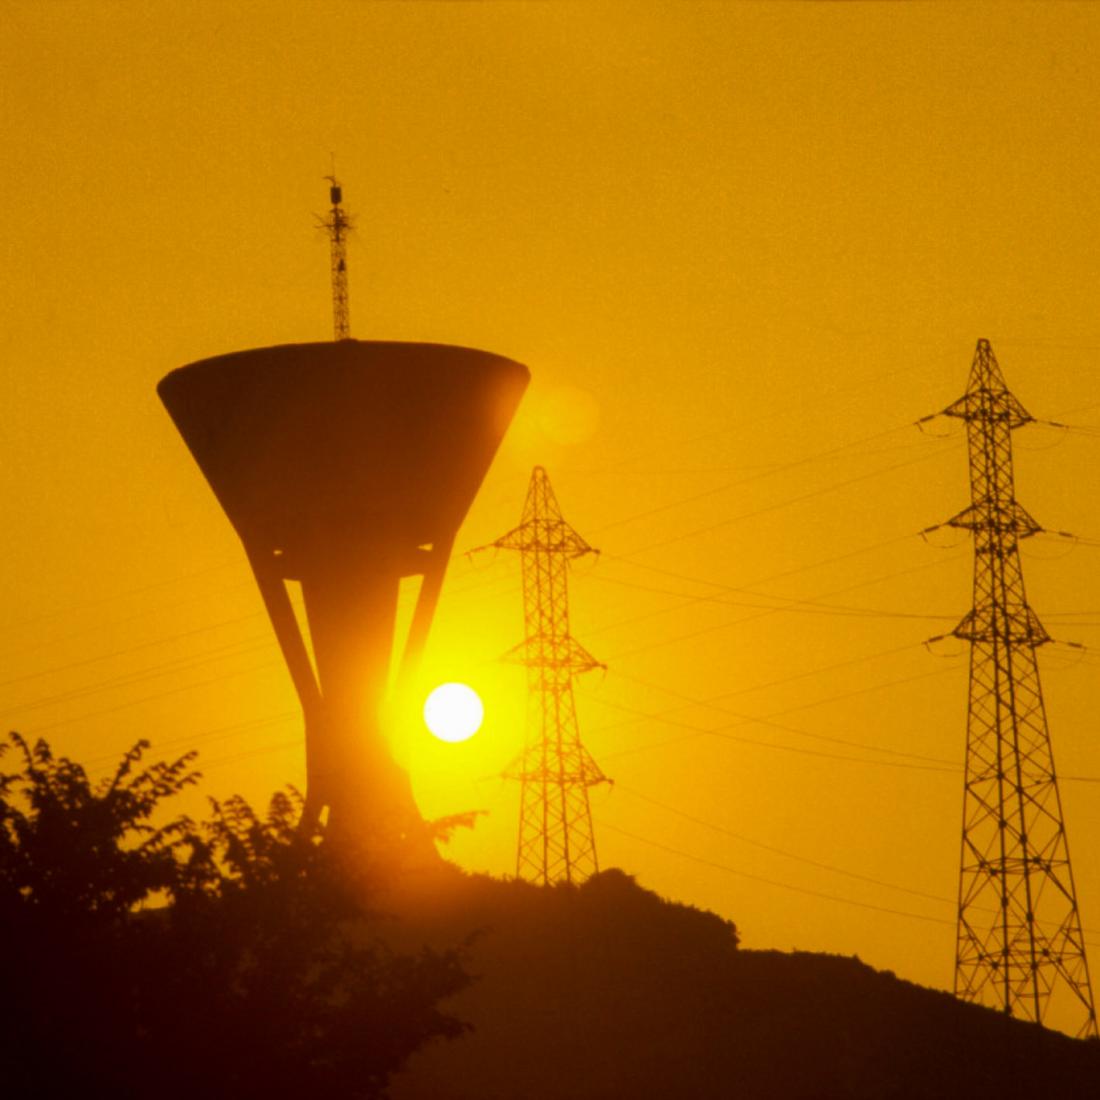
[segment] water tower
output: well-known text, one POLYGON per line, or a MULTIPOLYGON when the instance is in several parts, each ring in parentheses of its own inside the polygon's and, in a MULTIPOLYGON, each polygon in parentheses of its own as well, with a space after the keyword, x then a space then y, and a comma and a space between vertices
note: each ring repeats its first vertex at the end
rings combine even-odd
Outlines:
POLYGON ((398 592, 402 577, 423 577, 402 662, 413 663, 430 627, 456 532, 465 517, 530 378, 526 367, 494 354, 450 345, 344 340, 247 350, 200 361, 170 372, 158 385, 159 395, 242 541, 304 711, 308 815, 317 818, 328 812, 330 831, 372 843, 390 843, 413 834, 421 821, 406 773, 396 764, 381 731, 379 713, 389 679, 398 592), (300 581, 307 623, 299 623, 286 587, 287 580, 300 581))

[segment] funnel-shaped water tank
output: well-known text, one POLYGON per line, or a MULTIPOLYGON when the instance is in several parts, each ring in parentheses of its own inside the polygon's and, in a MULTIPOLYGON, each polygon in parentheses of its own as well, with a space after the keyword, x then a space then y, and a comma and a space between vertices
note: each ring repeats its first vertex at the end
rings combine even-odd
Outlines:
POLYGON ((407 833, 419 820, 407 778, 393 760, 379 729, 379 711, 388 677, 400 577, 424 575, 404 657, 412 661, 427 633, 455 535, 474 498, 529 380, 527 368, 490 353, 452 346, 346 340, 250 350, 201 361, 170 372, 157 387, 162 400, 242 540, 300 698, 306 721, 307 814, 329 811, 331 827, 367 838, 407 833), (301 581, 313 661, 287 594, 287 579, 301 581))

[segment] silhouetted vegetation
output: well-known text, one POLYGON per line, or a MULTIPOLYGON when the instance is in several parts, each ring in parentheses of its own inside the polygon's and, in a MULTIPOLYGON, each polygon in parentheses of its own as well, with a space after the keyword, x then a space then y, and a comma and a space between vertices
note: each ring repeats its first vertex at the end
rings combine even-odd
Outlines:
POLYGON ((442 865, 386 882, 361 859, 335 858, 320 831, 300 827, 300 800, 293 790, 276 795, 262 815, 237 798, 214 804, 206 821, 165 816, 166 802, 198 780, 193 756, 145 767, 143 742, 127 753, 113 776, 93 784, 79 765, 11 735, 21 767, 0 777, 0 920, 5 933, 1 1080, 5 1096, 146 1098, 377 1097, 389 1089, 398 1100, 620 1100, 711 1100, 850 1100, 1049 1097, 1070 1100, 1100 1097, 1100 1044, 1079 1042, 873 970, 854 958, 742 950, 735 925, 707 912, 663 900, 615 869, 579 886, 546 888, 470 875, 442 865), (450 945, 467 941, 475 982, 469 983, 450 945), (388 919, 382 923, 367 911, 383 885, 388 919), (473 1028, 440 1011, 440 1001, 456 993, 452 1010, 473 1028), (461 1043, 428 1042, 466 1033, 461 1043))
POLYGON ((299 828, 301 800, 294 792, 276 794, 262 817, 240 798, 213 804, 210 819, 198 824, 181 815, 154 825, 165 801, 198 781, 193 754, 143 767, 144 741, 126 754, 113 776, 93 784, 81 766, 13 733, 11 746, 23 757, 19 771, 0 775, 0 924, 5 932, 2 1057, 4 1094, 19 1097, 107 1096, 126 1098, 319 1096, 372 1098, 383 1094, 388 1077, 426 1039, 459 1035, 464 1026, 438 1009, 439 1001, 467 984, 457 956, 448 949, 396 955, 377 939, 364 907, 378 885, 369 867, 330 852, 319 829, 299 828))

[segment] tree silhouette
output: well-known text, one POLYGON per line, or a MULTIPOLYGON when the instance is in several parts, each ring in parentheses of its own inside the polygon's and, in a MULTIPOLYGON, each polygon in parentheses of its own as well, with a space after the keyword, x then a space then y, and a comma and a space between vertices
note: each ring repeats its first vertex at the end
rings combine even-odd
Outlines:
MULTIPOLYGON (((149 822, 160 802, 198 781, 200 775, 190 767, 196 754, 190 752, 171 764, 159 762, 134 772, 149 744, 142 740, 125 754, 112 776, 93 786, 82 766, 66 758, 55 758, 46 742, 40 739, 32 746, 17 733, 9 734, 12 745, 24 756, 21 773, 0 774, 0 911, 8 928, 18 928, 27 919, 39 926, 56 922, 90 924, 115 921, 157 892, 171 887, 176 875, 172 849, 191 825, 182 816, 156 828, 149 822)), ((1 757, 11 746, 0 745, 1 757)))
POLYGON ((300 828, 302 798, 293 790, 276 794, 262 817, 240 797, 212 803, 211 817, 200 824, 180 815, 156 826, 162 802, 198 781, 193 754, 138 770, 148 744, 141 741, 125 755, 112 778, 93 784, 81 766, 13 733, 10 742, 22 755, 22 770, 0 776, 0 916, 11 958, 5 992, 2 1048, 5 1082, 15 1096, 105 1094, 121 1097, 268 1097, 307 1091, 316 1096, 373 1097, 382 1095, 388 1077, 426 1039, 459 1035, 464 1026, 440 1011, 437 1002, 467 984, 455 952, 397 956, 380 941, 364 907, 374 887, 370 865, 331 853, 320 828, 300 828))

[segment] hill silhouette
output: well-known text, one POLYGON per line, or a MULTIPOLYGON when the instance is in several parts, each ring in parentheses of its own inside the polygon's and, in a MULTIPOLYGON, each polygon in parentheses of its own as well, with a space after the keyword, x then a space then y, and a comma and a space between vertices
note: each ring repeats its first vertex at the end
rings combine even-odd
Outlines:
MULTIPOLYGON (((1100 1098, 1100 1043, 1083 1043, 875 971, 852 957, 741 950, 735 925, 709 912, 663 900, 617 869, 577 886, 542 887, 462 872, 413 843, 403 870, 378 873, 365 850, 330 844, 319 827, 302 826, 302 796, 277 791, 263 815, 238 798, 212 803, 209 819, 173 818, 150 824, 161 803, 199 781, 189 753, 172 763, 142 764, 145 741, 127 752, 113 774, 95 782, 73 761, 11 733, 18 771, 0 773, 0 926, 8 936, 0 1038, 6 1096, 111 1096, 123 1100, 305 1096, 454 1100, 740 1097, 748 1100, 876 1100, 883 1098, 1100 1098)), ((430 826, 433 837, 466 822, 461 816, 430 826)))
POLYGON ((400 935, 449 945, 469 937, 467 967, 476 980, 447 1006, 474 1028, 457 1042, 432 1042, 416 1054, 391 1084, 392 1100, 503 1100, 738 1097, 747 1100, 840 1100, 844 1098, 1100 1098, 1100 1044, 1075 1040, 876 971, 854 958, 800 952, 748 951, 739 948, 736 926, 714 914, 661 899, 618 870, 606 870, 580 887, 543 888, 450 870, 389 902, 402 918, 400 935))

